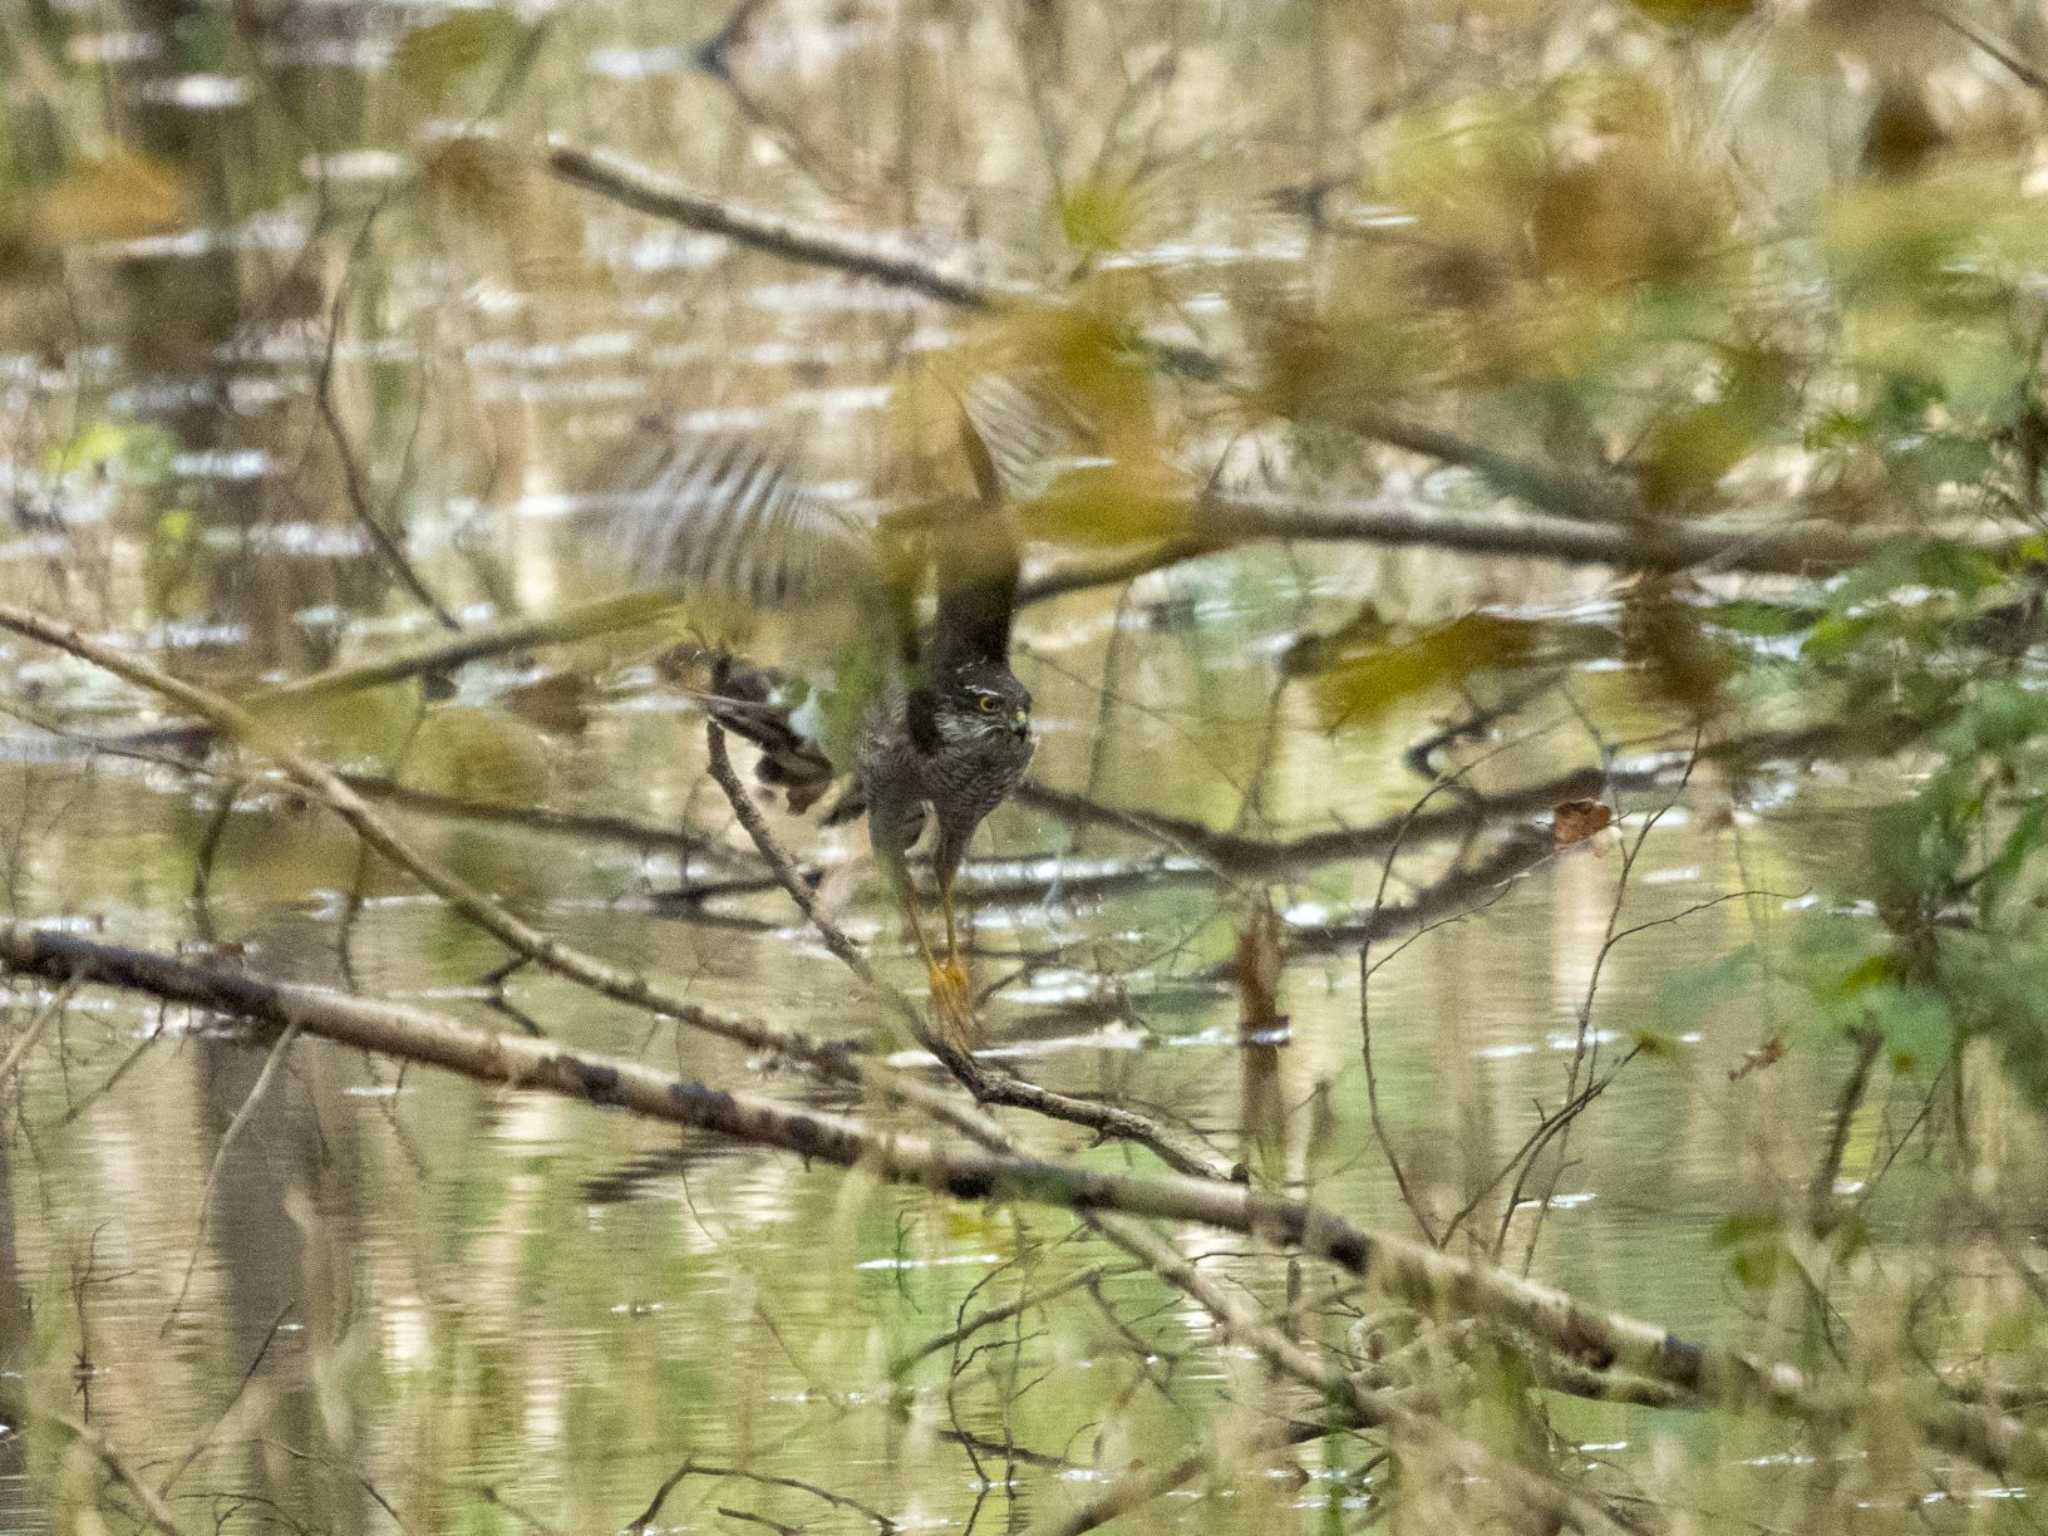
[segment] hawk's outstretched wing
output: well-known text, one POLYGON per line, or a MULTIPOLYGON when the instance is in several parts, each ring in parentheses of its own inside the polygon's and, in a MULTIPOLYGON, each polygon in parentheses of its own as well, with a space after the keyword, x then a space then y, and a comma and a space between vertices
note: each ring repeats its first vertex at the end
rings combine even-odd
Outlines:
POLYGON ((897 633, 907 660, 913 647, 910 611, 920 581, 904 556, 927 538, 938 597, 937 623, 926 662, 937 669, 1007 658, 1021 553, 1013 507, 1045 491, 1064 469, 1081 463, 1092 440, 1087 424, 1044 377, 991 372, 976 377, 958 389, 958 439, 974 476, 976 498, 942 497, 891 526, 918 539, 890 538, 853 504, 824 494, 803 474, 800 454, 782 440, 736 433, 648 433, 648 456, 620 475, 632 488, 613 515, 612 562, 635 585, 700 591, 762 609, 803 608, 851 596, 897 633))
POLYGON ((635 488, 614 516, 613 560, 636 586, 676 586, 708 592, 764 609, 798 606, 844 597, 877 583, 881 577, 874 525, 850 507, 821 493, 799 475, 795 454, 773 441, 725 433, 666 437, 651 469, 635 476, 635 488))

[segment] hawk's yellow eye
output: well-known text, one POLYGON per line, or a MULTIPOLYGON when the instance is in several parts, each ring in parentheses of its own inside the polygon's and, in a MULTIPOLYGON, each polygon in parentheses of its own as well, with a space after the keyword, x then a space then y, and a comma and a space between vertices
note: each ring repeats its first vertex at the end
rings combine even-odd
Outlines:
POLYGON ((997 707, 997 701, 990 695, 980 695, 977 700, 977 707, 981 713, 993 713, 997 707))

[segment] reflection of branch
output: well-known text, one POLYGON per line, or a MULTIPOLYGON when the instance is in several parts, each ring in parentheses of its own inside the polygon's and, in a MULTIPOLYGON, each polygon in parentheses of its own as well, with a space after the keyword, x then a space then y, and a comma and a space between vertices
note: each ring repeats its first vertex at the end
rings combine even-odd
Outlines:
MULTIPOLYGON (((1642 766, 1601 772, 1598 768, 1579 769, 1543 781, 1472 798, 1455 806, 1413 817, 1393 816, 1367 825, 1315 831, 1281 839, 1262 839, 1212 829, 1198 822, 1154 812, 1110 806, 1029 780, 1019 787, 1016 801, 1072 824, 1116 827, 1184 852, 1238 878, 1267 878, 1292 874, 1319 863, 1382 855, 1400 835, 1410 844, 1466 834, 1477 827, 1543 814, 1562 802, 1603 791, 1653 788, 1668 779, 1674 760, 1655 757, 1642 766)), ((1909 722, 1879 720, 1847 725, 1832 722, 1786 731, 1760 731, 1701 747, 1699 758, 1738 769, 1775 760, 1883 755, 1910 742, 1919 730, 1909 722)))
POLYGON ((182 1310, 203 1245, 214 1191, 229 1153, 268 1089, 299 1031, 297 1023, 288 1023, 273 1043, 254 1084, 230 1121, 217 1147, 199 1197, 192 1250, 184 1270, 179 1290, 160 1330, 160 1338, 169 1332, 182 1310))
POLYGON ((1027 297, 1031 290, 988 282, 953 271, 891 239, 780 216, 693 190, 608 151, 582 149, 558 137, 550 143, 546 162, 558 176, 641 212, 732 239, 736 242, 795 262, 828 267, 912 291, 962 308, 985 309, 1006 299, 1027 297))
MULTIPOLYGON (((1794 1416, 1837 1423, 1848 1404, 1817 1391, 1801 1369, 1687 1339, 1656 1323, 1593 1308, 1560 1290, 1390 1234, 1362 1229, 1326 1207, 1216 1179, 1139 1175, 989 1150, 940 1148, 924 1137, 869 1130, 855 1121, 665 1074, 645 1064, 481 1029, 417 1007, 392 1005, 187 964, 162 953, 101 944, 67 932, 0 922, 0 966, 56 980, 85 970, 97 984, 132 990, 280 1030, 296 1021, 305 1035, 450 1070, 483 1082, 582 1100, 862 1172, 875 1180, 932 1190, 963 1200, 1028 1202, 1080 1212, 1107 1211, 1193 1223, 1244 1234, 1320 1257, 1420 1309, 1480 1317, 1530 1334, 1569 1360, 1643 1376, 1716 1401, 1764 1406, 1794 1416)), ((1911 1405, 1928 1443, 2007 1475, 2048 1478, 2048 1438, 2007 1414, 1924 1399, 1911 1405)))
POLYGON ((1954 31, 1999 63, 2026 85, 2038 92, 2048 94, 2048 76, 2019 58, 2011 49, 1973 27, 1946 7, 1932 4, 1924 4, 1916 8, 1954 31))
MULTIPOLYGON (((1867 1025, 1848 1031, 1857 1048, 1856 1062, 1839 1093, 1827 1145, 1808 1189, 1808 1227, 1817 1236, 1825 1236, 1834 1224, 1835 1188, 1852 1121, 1863 1100, 1871 1070, 1884 1042, 1882 1032, 1867 1025)), ((2028 1265, 2016 1265, 2018 1272, 2029 1272, 2028 1265)))
MULTIPOLYGON (((1484 826, 1539 815, 1563 801, 1593 793, 1603 780, 1597 770, 1587 769, 1413 817, 1392 817, 1365 826, 1318 831, 1272 840, 1213 830, 1182 818, 1109 807, 1028 780, 1017 792, 1018 801, 1070 823, 1114 826, 1180 850, 1235 878, 1254 879, 1288 876, 1321 863, 1383 855, 1406 830, 1405 842, 1415 844, 1462 836, 1484 826)), ((1353 928, 1346 937, 1354 943, 1363 931, 1353 928)))
POLYGON ((1453 921, 1490 905, 1508 883, 1533 868, 1553 853, 1552 839, 1541 833, 1525 832, 1510 837, 1486 859, 1471 866, 1453 869, 1405 903, 1390 906, 1378 903, 1362 918, 1328 923, 1289 925, 1284 941, 1293 955, 1344 949, 1418 929, 1454 913, 1453 921))
POLYGON ((286 1319, 297 1306, 296 1300, 288 1300, 276 1315, 238 1381, 233 1394, 221 1411, 195 1438, 170 1472, 165 1475, 158 1486, 159 1495, 167 1498, 171 1489, 218 1435, 222 1426, 241 1404, 249 1384, 261 1366, 286 1319))

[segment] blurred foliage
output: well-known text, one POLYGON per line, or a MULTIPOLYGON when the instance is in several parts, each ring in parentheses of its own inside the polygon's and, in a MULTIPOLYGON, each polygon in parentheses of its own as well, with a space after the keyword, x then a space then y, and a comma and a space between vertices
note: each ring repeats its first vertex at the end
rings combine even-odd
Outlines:
MULTIPOLYGON (((888 502, 970 496, 996 454, 958 429, 962 389, 985 373, 1039 379, 1082 429, 1008 511, 1041 551, 1080 557, 1188 538, 1206 550, 1205 499, 1247 492, 1518 525, 1532 513, 1663 552, 1679 535, 1721 539, 1725 554, 1683 574, 1561 579, 1444 560, 1419 572, 1320 545, 1170 577, 1134 603, 1148 649, 1040 758, 1094 791, 1257 836, 1351 816, 1357 766, 1563 662, 1606 774, 1640 741, 1714 747, 1803 733, 1789 757, 1862 763, 1797 902, 1765 899, 1739 836, 1720 879, 1761 914, 1708 965, 1655 977, 1613 1031, 1675 1083, 1702 1058, 1698 1029, 1740 1013, 1745 1043, 1704 1080, 1770 1122, 1714 1169, 1726 1192, 1694 1241, 1817 1367, 1895 1372, 1895 1318, 1845 1320, 1843 1275, 1867 1275, 1873 1219, 1834 1184, 1921 1177, 1925 1272, 1990 1262, 1943 1223, 1988 1189, 1991 1141, 2030 1145, 2048 1108, 2048 697, 2039 674, 2047 603, 2048 99, 2036 7, 1873 0, 1501 0, 1354 6, 1245 6, 558 8, 335 5, 32 6, 0 26, 0 300, 18 523, 69 542, 20 563, 37 601, 80 604, 87 542, 61 513, 117 487, 103 625, 218 625, 190 665, 272 680, 333 660, 318 637, 417 640, 418 609, 389 569, 396 549, 458 615, 562 601, 523 501, 613 489, 622 438, 648 418, 802 434, 888 502), (541 165, 549 133, 620 147, 693 187, 1032 291, 971 313, 788 264, 557 184, 541 165), (1881 1076, 1955 1156, 1888 1173, 1913 1129, 1878 1134, 1869 1102, 1780 1102, 1798 1065, 1856 1059, 1881 1076), (1869 557, 1826 578, 1743 576, 1752 540, 1794 523, 1871 540, 1869 557), (1146 756, 1114 731, 1124 684, 1179 733, 1146 756), (1989 1074, 2028 1118, 1984 1111, 1989 1074)), ((792 1401, 814 1389, 778 1339, 741 1363, 703 1351, 758 1304, 857 1313, 854 1252, 1030 1254, 1037 1239, 1008 1213, 891 1203, 853 1182, 799 1206, 796 1226, 840 1249, 823 1303, 739 1220, 699 1250, 678 1221, 630 1253, 646 1294, 693 1296, 681 1348, 620 1349, 633 1400, 575 1385, 564 1432, 593 1460, 770 1359, 792 1401)), ((551 802, 601 683, 565 674, 444 700, 409 684, 269 705, 265 721, 331 758, 500 810, 551 802)), ((428 1422, 426 1529, 458 1499, 433 1480, 524 1454, 516 1325, 434 1303, 403 1371, 359 1332, 329 1346, 319 1391, 336 1436, 374 1393, 428 1422)), ((455 1173, 457 1229, 514 1233, 506 1264, 574 1329, 618 1343, 619 1274, 548 1267, 586 1213, 547 1158, 506 1178, 462 1101, 424 1127, 455 1173)), ((991 1371, 960 1388, 984 1428, 1168 1464, 1189 1448, 1168 1362, 1136 1356, 1036 1397, 991 1371)), ((1165 890, 1093 962, 1120 993, 1159 959, 1234 960, 1242 1022, 1259 1035, 1302 1006, 1270 895, 1244 887, 1250 922, 1220 921, 1211 891, 1165 890)), ((324 818, 236 817, 220 850, 265 903, 357 885, 353 851, 324 818)), ((1303 1086, 1259 1041, 1234 1084, 1271 1178, 1292 1179, 1284 1112, 1314 1094, 1336 1097, 1318 1168, 1370 1162, 1346 1075, 1303 1086)), ((801 1343, 851 1379, 975 1301, 970 1281, 931 1270, 898 1275, 877 1322, 801 1343)), ((1576 1454, 1539 1418, 1521 1357, 1479 1354, 1474 1431, 1535 1461, 1576 1454)), ((1550 810, 1565 889, 1640 826, 1640 804, 1583 799, 1550 810)), ((554 871, 494 834, 459 833, 439 849, 467 873, 544 911, 554 871)), ((2015 1294, 1964 1344, 2038 1377, 2042 1309, 2015 1294)), ((646 779, 604 785, 606 811, 691 801, 669 734, 646 779)), ((1098 622, 1061 613, 1032 686, 1050 696, 1098 622)), ((1931 1276, 1909 1319, 1939 1356, 1967 1332, 1931 1276)), ((769 658, 848 621, 801 612, 749 631, 769 658)), ((1753 817, 1754 757, 1730 749, 1725 820, 1753 817)), ((1091 1347, 1095 1318, 1056 1317, 1045 1350, 1063 1363, 1091 1347)), ((1448 966, 1445 1044, 1422 1078, 1471 1049, 1448 966)), ((737 637, 740 621, 701 603, 677 620, 697 639, 737 637)), ((52 1480, 84 1528, 90 1468, 71 1458, 52 1480)), ((1361 875, 1303 876, 1316 902, 1356 902, 1361 875)), ((587 671, 623 672, 658 643, 639 634, 587 671)), ((1558 950, 1601 927, 1559 901, 1558 950)), ((1541 992, 1524 953, 1487 982, 1541 992)), ((1509 1113, 1474 1092, 1457 1135, 1509 1113)), ((1434 1142, 1417 1183, 1457 1183, 1434 1142)), ((503 1512, 462 1497, 461 1519, 498 1528, 503 1512)), ((489 948, 450 923, 444 956, 489 948)), ((1195 1002, 1146 998, 1153 1027, 1195 1002)), ((187 806, 181 857, 209 834, 187 806)), ((888 1426, 923 1451, 928 1423, 888 1426)))

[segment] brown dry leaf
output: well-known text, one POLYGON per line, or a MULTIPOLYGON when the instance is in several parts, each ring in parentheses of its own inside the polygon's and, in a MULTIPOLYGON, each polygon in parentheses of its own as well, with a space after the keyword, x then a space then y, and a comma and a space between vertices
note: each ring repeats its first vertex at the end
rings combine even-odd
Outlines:
POLYGON ((1659 695, 1684 707, 1697 720, 1711 715, 1721 707, 1724 686, 1734 669, 1730 656, 1703 632, 1699 612, 1674 597, 1669 581, 1646 578, 1626 596, 1623 627, 1624 655, 1645 664, 1648 677, 1659 695))
POLYGON ((446 140, 426 154, 421 165, 421 179, 427 191, 455 214, 497 232, 510 232, 524 223, 530 204, 526 182, 528 170, 506 144, 491 138, 467 135, 446 140))
POLYGON ((587 726, 595 682, 587 671, 564 669, 510 689, 502 697, 503 706, 521 718, 545 731, 567 735, 580 734, 587 726))
POLYGON ((1536 189, 1530 234, 1543 272, 1595 285, 1609 285, 1644 278, 1678 278, 1693 270, 1715 246, 1731 215, 1728 200, 1718 185, 1658 143, 1630 137, 1588 161, 1559 167, 1543 177, 1536 189))
POLYGON ((1529 622, 1475 613, 1401 645, 1379 646, 1334 659, 1331 668, 1312 682, 1312 695, 1325 730, 1370 723, 1398 701, 1435 687, 1456 684, 1480 669, 1513 665, 1527 655, 1539 637, 1536 627, 1529 622))
POLYGON ((178 168, 143 154, 122 150, 82 165, 74 173, 44 189, 38 199, 34 233, 46 249, 96 241, 129 239, 181 228, 188 218, 187 188, 178 168))
POLYGON ((1728 1071, 1728 1078, 1731 1082, 1739 1080, 1753 1073, 1773 1066, 1787 1054, 1787 1045, 1781 1033, 1774 1035, 1756 1050, 1745 1053, 1741 1063, 1728 1071))
POLYGON ((1282 967, 1281 924, 1269 903, 1261 901, 1252 913, 1237 942, 1233 971, 1240 1002, 1240 1028, 1243 1035, 1269 1034, 1284 1022, 1277 1009, 1277 990, 1282 967))
POLYGON ((1610 807, 1597 799, 1584 798, 1560 803, 1553 808, 1553 848, 1559 852, 1585 842, 1613 824, 1614 814, 1610 807))

